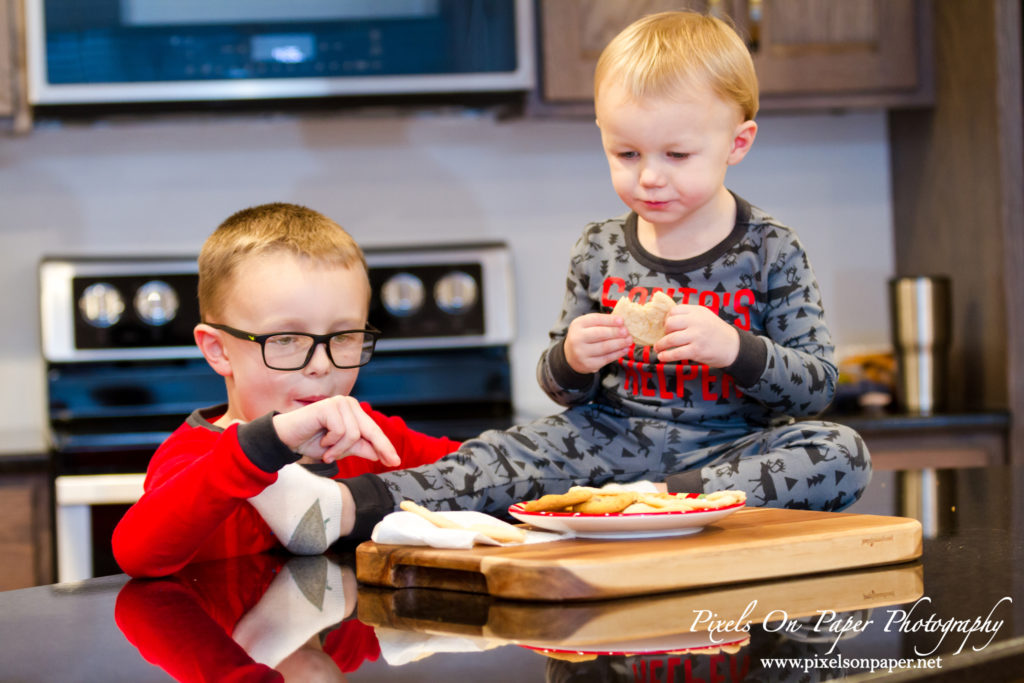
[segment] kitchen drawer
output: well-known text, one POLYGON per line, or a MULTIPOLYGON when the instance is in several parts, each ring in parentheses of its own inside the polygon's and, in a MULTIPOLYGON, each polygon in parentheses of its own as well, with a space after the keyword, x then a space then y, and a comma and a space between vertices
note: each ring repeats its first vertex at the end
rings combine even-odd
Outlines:
POLYGON ((36 473, 0 474, 0 557, 4 558, 0 565, 0 590, 8 590, 52 583, 52 560, 48 477, 44 471, 36 473))

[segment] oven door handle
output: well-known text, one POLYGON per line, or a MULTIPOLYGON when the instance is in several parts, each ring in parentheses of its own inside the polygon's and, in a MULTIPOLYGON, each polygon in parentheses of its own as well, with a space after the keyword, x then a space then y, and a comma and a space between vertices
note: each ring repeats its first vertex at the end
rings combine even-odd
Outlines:
POLYGON ((106 504, 131 504, 142 496, 145 474, 104 474, 59 476, 54 479, 55 527, 58 582, 78 581, 90 578, 93 573, 93 553, 91 543, 91 506, 106 504))
POLYGON ((105 504, 125 504, 137 502, 143 492, 144 474, 104 474, 102 475, 63 475, 55 478, 55 497, 57 506, 67 506, 105 504))

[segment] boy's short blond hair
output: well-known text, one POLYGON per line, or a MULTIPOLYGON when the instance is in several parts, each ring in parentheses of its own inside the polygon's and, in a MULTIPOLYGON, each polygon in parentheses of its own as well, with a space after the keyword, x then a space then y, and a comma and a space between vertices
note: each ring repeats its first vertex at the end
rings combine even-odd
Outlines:
POLYGON ((279 251, 284 251, 322 263, 350 268, 359 267, 367 278, 367 292, 369 292, 368 271, 364 254, 353 238, 337 223, 316 211, 299 205, 284 203, 271 203, 248 208, 237 212, 224 221, 203 244, 198 260, 199 281, 198 296, 201 320, 215 320, 224 313, 228 291, 239 264, 247 257, 279 251))
POLYGON ((595 72, 594 87, 595 103, 605 80, 614 78, 631 90, 634 97, 665 96, 698 82, 706 83, 721 97, 738 105, 745 120, 753 120, 758 110, 759 87, 752 60, 748 49, 732 27, 720 19, 690 11, 669 11, 650 15, 637 20, 613 38, 600 55, 595 72))

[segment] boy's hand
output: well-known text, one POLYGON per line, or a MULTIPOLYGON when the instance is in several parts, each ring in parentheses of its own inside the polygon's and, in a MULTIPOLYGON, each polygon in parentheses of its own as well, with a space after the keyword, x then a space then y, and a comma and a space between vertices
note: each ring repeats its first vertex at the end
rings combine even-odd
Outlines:
POLYGON ((400 464, 400 459, 393 446, 376 423, 363 411, 357 400, 349 396, 334 396, 286 413, 275 415, 273 421, 278 436, 288 447, 304 456, 329 463, 348 456, 355 456, 378 461, 387 466, 396 466, 400 464))
POLYGON ((622 318, 602 313, 589 313, 574 319, 569 326, 564 343, 564 349, 567 362, 577 373, 588 374, 596 372, 604 366, 626 354, 633 342, 622 318))
POLYGON ((715 313, 704 306, 681 304, 670 309, 665 321, 665 335, 655 343, 654 348, 658 355, 658 362, 671 362, 688 361, 705 364, 711 367, 718 368, 726 367, 735 361, 739 352, 739 333, 732 325, 723 320, 715 313))

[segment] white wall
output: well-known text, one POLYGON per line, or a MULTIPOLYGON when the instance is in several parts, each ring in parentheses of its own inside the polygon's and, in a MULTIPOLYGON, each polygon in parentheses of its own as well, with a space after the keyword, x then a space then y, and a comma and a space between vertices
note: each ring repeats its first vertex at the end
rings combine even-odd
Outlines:
MULTIPOLYGON (((513 349, 516 403, 522 414, 544 414, 556 407, 537 389, 532 370, 559 308, 569 249, 585 223, 624 211, 610 187, 596 127, 589 121, 499 120, 480 114, 430 113, 406 116, 209 116, 40 125, 29 137, 0 139, 0 288, 5 332, 0 336, 0 433, 26 430, 43 433, 45 421, 44 368, 39 354, 36 267, 43 254, 194 254, 210 231, 234 210, 271 200, 304 203, 336 219, 365 245, 502 239, 512 246, 516 274, 518 338, 513 349)), ((752 154, 730 173, 729 186, 798 230, 811 255, 823 288, 833 334, 840 345, 879 344, 887 338, 885 280, 892 271, 892 233, 885 117, 882 111, 841 115, 765 116, 752 154)))

